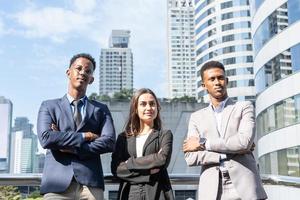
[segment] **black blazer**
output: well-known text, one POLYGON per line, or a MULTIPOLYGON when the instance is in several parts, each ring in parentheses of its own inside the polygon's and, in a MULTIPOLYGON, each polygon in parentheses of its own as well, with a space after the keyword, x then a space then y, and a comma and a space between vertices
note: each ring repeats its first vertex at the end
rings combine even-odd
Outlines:
POLYGON ((172 152, 173 138, 172 132, 169 130, 163 131, 154 130, 149 136, 146 141, 143 148, 143 156, 138 158, 136 156, 136 137, 126 137, 124 133, 119 134, 116 144, 115 150, 112 155, 111 170, 114 176, 120 179, 120 185, 118 193, 118 199, 124 200, 128 198, 129 191, 131 184, 144 184, 148 200, 157 200, 174 199, 174 198, 167 170, 168 164, 169 164, 172 152), (150 174, 150 170, 154 168, 160 168, 160 171, 156 174, 150 174))

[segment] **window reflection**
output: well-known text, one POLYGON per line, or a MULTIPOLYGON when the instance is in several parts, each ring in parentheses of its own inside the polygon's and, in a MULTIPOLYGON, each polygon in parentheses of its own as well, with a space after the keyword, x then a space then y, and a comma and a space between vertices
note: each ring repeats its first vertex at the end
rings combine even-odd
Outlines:
POLYGON ((297 95, 289 98, 288 98, 277 103, 269 107, 260 113, 257 118, 257 134, 259 138, 260 138, 266 135, 275 130, 289 126, 295 124, 300 123, 300 94, 297 95))
POLYGON ((288 16, 287 8, 287 4, 285 3, 281 6, 266 18, 256 31, 253 37, 254 51, 255 55, 257 54, 264 45, 266 43, 274 36, 280 32, 284 29, 288 27, 288 20, 287 16, 288 16))
POLYGON ((276 82, 286 77, 295 72, 300 70, 300 44, 298 44, 288 49, 281 53, 276 56, 269 61, 262 67, 259 69, 256 75, 255 80, 256 91, 257 93, 258 94, 262 92, 268 87, 272 85, 276 82))
POLYGON ((269 153, 259 158, 260 170, 261 174, 270 174, 279 175, 290 176, 299 177, 300 175, 300 146, 297 146, 285 149, 284 149, 269 153))

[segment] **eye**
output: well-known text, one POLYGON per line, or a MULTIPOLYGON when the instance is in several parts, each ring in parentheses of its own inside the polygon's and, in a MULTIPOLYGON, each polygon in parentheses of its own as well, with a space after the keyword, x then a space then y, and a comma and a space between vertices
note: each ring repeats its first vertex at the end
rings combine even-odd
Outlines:
POLYGON ((156 103, 153 101, 148 104, 152 107, 156 106, 156 103))
POLYGON ((144 107, 148 104, 145 102, 140 102, 140 104, 139 105, 144 107))
POLYGON ((91 74, 93 72, 89 69, 84 72, 87 74, 91 74))

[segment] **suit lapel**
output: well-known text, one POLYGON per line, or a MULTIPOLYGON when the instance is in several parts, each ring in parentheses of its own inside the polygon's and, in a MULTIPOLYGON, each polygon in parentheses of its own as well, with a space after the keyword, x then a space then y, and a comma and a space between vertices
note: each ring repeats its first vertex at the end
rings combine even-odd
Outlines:
POLYGON ((86 110, 84 118, 80 124, 77 128, 77 130, 78 130, 83 127, 86 123, 91 117, 94 112, 95 107, 87 98, 86 103, 86 110))
POLYGON ((127 145, 129 155, 136 157, 137 156, 136 151, 136 137, 134 136, 130 136, 132 137, 128 137, 127 140, 127 144, 128 146, 127 145))
POLYGON ((223 137, 225 137, 226 133, 226 131, 230 117, 231 113, 232 113, 233 109, 235 106, 234 102, 229 98, 226 103, 222 114, 221 126, 221 130, 223 134, 223 137))
MULTIPOLYGON (((61 99, 59 106, 60 104, 60 108, 62 111, 62 115, 64 115, 64 119, 65 119, 70 122, 69 123, 71 126, 72 130, 75 130, 75 122, 74 122, 72 109, 70 105, 70 103, 66 95, 61 99)), ((66 124, 68 124, 67 122, 66 124)))
POLYGON ((150 134, 146 140, 143 148, 143 156, 145 153, 145 151, 148 146, 158 137, 159 137, 159 131, 157 130, 155 130, 151 133, 150 134))

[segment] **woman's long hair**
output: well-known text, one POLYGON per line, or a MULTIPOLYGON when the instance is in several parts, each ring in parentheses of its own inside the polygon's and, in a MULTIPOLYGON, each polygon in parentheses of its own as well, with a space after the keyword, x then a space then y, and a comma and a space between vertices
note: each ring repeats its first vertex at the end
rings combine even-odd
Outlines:
POLYGON ((160 110, 161 108, 156 96, 153 91, 147 88, 142 88, 138 90, 137 90, 133 96, 130 103, 130 110, 126 125, 125 126, 125 135, 128 137, 133 136, 137 136, 141 130, 140 123, 140 118, 139 118, 137 109, 138 105, 138 100, 141 95, 146 94, 150 94, 154 97, 157 107, 157 115, 155 119, 154 120, 154 124, 153 128, 156 130, 161 130, 162 123, 161 125, 160 110))

